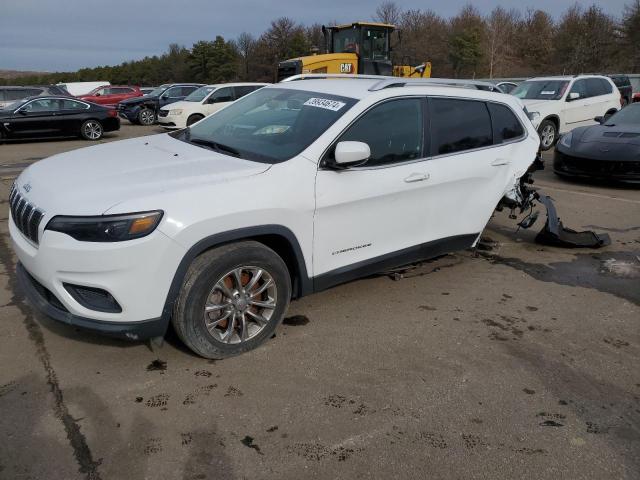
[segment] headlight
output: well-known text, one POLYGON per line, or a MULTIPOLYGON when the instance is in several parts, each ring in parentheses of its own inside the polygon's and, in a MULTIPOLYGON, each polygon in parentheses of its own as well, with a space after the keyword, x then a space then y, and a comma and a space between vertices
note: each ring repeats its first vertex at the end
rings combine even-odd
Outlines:
POLYGON ((562 136, 559 143, 563 146, 567 148, 571 148, 572 135, 572 131, 562 136))
POLYGON ((169 113, 171 115, 181 115, 183 110, 181 109, 172 109, 174 110, 170 110, 169 113))
POLYGON ((44 229, 64 233, 79 241, 94 242, 114 242, 130 240, 143 237, 151 233, 158 226, 163 214, 162 210, 120 215, 109 215, 89 217, 59 216, 54 217, 44 229))

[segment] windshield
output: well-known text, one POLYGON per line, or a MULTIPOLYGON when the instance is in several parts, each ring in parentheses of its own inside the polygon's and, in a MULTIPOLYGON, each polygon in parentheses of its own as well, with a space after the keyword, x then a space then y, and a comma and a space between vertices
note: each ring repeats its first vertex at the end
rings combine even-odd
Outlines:
POLYGON ((156 88, 152 91, 147 94, 147 95, 154 96, 159 96, 171 85, 169 84, 165 84, 156 88))
POLYGON ((621 125, 633 125, 640 126, 640 103, 635 103, 637 104, 632 104, 620 110, 609 118, 604 124, 608 126, 621 125))
POLYGON ((178 134, 176 138, 200 146, 213 149, 245 159, 267 163, 278 163, 289 159, 301 152, 313 142, 331 125, 356 103, 355 99, 320 93, 290 89, 264 88, 246 96, 178 134))
POLYGON ((199 88, 184 98, 184 101, 195 102, 199 102, 205 99, 212 91, 216 89, 216 87, 209 86, 205 86, 199 88))
POLYGON ((333 48, 333 53, 359 53, 359 38, 360 30, 351 28, 346 28, 339 30, 334 30, 332 34, 333 48))
POLYGON ((511 93, 513 95, 521 99, 552 100, 560 100, 568 87, 569 81, 563 80, 533 80, 531 81, 526 81, 517 86, 511 93))

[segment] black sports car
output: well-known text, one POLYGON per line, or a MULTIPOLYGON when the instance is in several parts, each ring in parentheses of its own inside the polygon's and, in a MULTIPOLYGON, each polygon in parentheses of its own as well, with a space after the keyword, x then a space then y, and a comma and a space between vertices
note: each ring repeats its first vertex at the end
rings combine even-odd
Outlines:
POLYGON ((553 167, 555 173, 561 176, 568 176, 598 179, 608 179, 626 182, 640 182, 640 104, 631 104, 608 118, 596 117, 597 125, 577 128, 562 136, 556 146, 553 167))
POLYGON ((7 106, 0 111, 0 140, 9 139, 37 138, 59 136, 79 136, 88 140, 99 140, 105 132, 115 131, 120 129, 120 121, 115 109, 68 97, 44 96, 39 96, 16 102, 7 106))

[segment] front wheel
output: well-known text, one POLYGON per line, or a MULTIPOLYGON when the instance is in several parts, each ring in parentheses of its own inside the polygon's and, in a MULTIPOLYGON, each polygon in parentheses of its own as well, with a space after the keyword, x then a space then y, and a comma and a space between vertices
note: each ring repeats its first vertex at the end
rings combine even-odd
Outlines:
POLYGON ((269 248, 258 242, 248 241, 215 248, 204 253, 195 259, 188 271, 174 308, 172 322, 179 337, 194 352, 206 358, 219 359, 239 354, 254 349, 271 337, 285 314, 291 295, 291 281, 287 267, 281 257, 269 248))
POLYGON ((557 129, 555 123, 549 120, 544 120, 540 125, 538 131, 540 138, 541 151, 546 151, 553 147, 557 138, 558 134, 557 129))
POLYGON ((199 114, 194 114, 190 116, 189 116, 186 123, 186 126, 190 126, 195 123, 199 121, 204 118, 204 116, 199 114))
POLYGON ((96 120, 86 120, 82 125, 80 131, 81 136, 86 140, 94 141, 98 140, 102 137, 103 133, 103 128, 100 122, 96 120))
POLYGON ((155 112, 151 109, 147 108, 143 108, 138 115, 138 122, 142 125, 149 126, 154 124, 156 120, 155 112))

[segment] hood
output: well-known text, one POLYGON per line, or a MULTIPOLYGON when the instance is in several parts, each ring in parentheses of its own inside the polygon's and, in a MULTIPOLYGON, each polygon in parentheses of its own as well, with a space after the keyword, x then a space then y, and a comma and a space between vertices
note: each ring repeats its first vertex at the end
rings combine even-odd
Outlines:
POLYGON ((548 100, 528 99, 520 99, 521 101, 527 109, 527 110, 531 112, 543 110, 551 106, 556 101, 552 100, 548 100))
MULTIPOLYGON (((53 156, 34 164, 25 170, 16 181, 17 185, 30 201, 48 214, 57 215, 101 215, 122 202, 141 199, 147 196, 196 188, 200 185, 212 185, 262 173, 271 165, 235 158, 172 138, 168 133, 88 147, 53 156)), ((161 209, 163 204, 151 207, 161 209)))
POLYGON ((614 125, 610 126, 598 125, 586 127, 581 131, 580 140, 581 143, 587 143, 594 142, 615 144, 636 145, 640 146, 640 127, 636 125, 614 125))
POLYGON ((189 102, 183 101, 181 100, 161 107, 161 110, 170 110, 183 108, 184 109, 188 108, 193 105, 200 105, 200 103, 198 102, 189 102))

